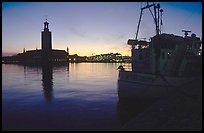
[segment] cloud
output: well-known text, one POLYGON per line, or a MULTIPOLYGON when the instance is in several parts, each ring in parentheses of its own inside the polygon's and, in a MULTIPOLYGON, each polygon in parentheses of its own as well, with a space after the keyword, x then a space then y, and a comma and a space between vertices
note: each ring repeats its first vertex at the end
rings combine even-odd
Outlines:
POLYGON ((113 34, 109 36, 108 36, 103 39, 103 42, 107 44, 121 44, 121 42, 125 42, 127 39, 125 35, 123 34, 113 34))
POLYGON ((69 30, 71 33, 72 34, 73 34, 80 37, 86 37, 86 33, 87 34, 85 31, 81 31, 75 28, 69 28, 69 30))
POLYGON ((123 40, 127 37, 123 34, 114 34, 113 36, 115 40, 123 40))

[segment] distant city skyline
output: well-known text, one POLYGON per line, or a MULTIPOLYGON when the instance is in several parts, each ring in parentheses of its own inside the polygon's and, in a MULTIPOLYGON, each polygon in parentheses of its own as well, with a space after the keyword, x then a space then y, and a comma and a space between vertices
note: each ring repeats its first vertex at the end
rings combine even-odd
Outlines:
MULTIPOLYGON (((2 2, 2 56, 17 54, 23 52, 23 47, 27 50, 41 49, 41 33, 46 17, 49 23, 49 28, 52 33, 52 45, 53 49, 57 49, 66 50, 68 46, 70 54, 77 54, 81 56, 87 56, 110 53, 120 53, 123 55, 131 55, 130 48, 127 44, 127 40, 135 37, 141 6, 141 2, 2 2)), ((164 10, 163 15, 163 20, 162 33, 166 33, 184 36, 184 34, 180 31, 184 29, 191 31, 201 38, 202 36, 202 2, 160 2, 162 10, 164 10)), ((153 20, 149 10, 144 10, 138 38, 148 38, 155 35, 155 28, 153 20)), ((143 2, 143 7, 147 2, 143 2)))

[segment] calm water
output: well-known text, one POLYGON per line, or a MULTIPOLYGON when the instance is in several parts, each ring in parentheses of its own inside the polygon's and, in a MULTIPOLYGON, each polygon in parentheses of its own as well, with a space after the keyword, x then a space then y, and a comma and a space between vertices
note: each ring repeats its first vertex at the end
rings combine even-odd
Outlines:
POLYGON ((65 65, 48 67, 32 66, 26 66, 11 64, 2 64, 2 125, 4 130, 118 130, 122 126, 123 126, 128 116, 131 112, 125 112, 123 108, 119 107, 117 91, 117 84, 118 74, 117 67, 122 64, 112 63, 72 63, 65 65))

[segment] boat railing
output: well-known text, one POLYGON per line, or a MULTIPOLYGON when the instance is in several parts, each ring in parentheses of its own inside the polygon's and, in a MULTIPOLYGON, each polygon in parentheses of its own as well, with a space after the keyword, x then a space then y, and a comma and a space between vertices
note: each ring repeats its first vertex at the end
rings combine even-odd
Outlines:
POLYGON ((132 67, 131 64, 124 64, 122 65, 125 71, 132 71, 132 67))

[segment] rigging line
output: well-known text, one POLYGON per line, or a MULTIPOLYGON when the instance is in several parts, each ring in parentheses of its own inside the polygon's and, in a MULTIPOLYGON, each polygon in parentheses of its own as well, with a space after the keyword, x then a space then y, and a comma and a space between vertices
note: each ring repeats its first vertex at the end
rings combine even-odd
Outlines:
POLYGON ((140 8, 140 13, 139 20, 136 31, 135 36, 135 40, 137 40, 139 29, 140 24, 142 15, 142 3, 141 1, 140 8))
POLYGON ((155 19, 153 14, 149 6, 149 10, 154 20, 154 24, 155 23, 155 19))

